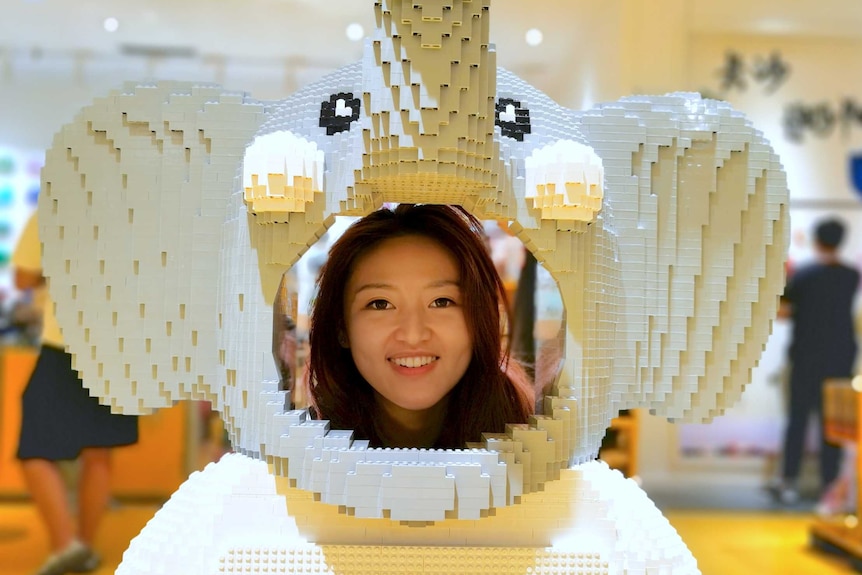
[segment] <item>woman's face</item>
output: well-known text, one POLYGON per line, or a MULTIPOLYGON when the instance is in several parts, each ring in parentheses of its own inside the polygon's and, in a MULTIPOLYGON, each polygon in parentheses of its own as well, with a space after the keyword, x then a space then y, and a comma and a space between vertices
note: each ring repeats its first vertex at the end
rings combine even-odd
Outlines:
POLYGON ((405 236, 386 240, 357 260, 344 292, 345 319, 348 343, 355 363, 359 371, 375 390, 378 402, 387 411, 417 411, 429 409, 444 399, 465 373, 472 357, 472 339, 467 327, 457 263, 451 254, 436 242, 423 236, 405 236))

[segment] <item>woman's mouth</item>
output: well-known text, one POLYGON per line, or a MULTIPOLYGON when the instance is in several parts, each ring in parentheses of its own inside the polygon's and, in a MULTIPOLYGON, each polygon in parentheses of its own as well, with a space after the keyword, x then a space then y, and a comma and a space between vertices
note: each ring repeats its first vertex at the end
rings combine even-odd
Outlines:
POLYGON ((390 358, 389 361, 401 367, 410 368, 416 368, 423 367, 439 359, 439 357, 433 356, 413 356, 409 357, 390 358))

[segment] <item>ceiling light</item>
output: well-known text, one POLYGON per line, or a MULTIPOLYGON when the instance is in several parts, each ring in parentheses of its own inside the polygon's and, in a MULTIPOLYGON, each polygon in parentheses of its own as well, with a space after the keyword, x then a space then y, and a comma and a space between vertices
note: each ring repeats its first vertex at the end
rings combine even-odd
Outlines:
POLYGON ((543 34, 540 30, 536 28, 532 28, 526 32, 525 36, 525 40, 528 45, 533 46, 537 46, 541 44, 543 40, 543 34))
POLYGON ((113 17, 109 17, 104 20, 103 25, 104 29, 109 32, 116 32, 119 26, 119 23, 117 19, 113 17))
POLYGON ((347 26, 345 32, 347 37, 352 41, 358 41, 364 38, 364 30, 362 25, 358 23, 352 23, 347 26))
POLYGON ((765 34, 788 34, 799 33, 799 31, 792 21, 775 17, 777 18, 766 18, 753 21, 753 27, 755 31, 765 34))

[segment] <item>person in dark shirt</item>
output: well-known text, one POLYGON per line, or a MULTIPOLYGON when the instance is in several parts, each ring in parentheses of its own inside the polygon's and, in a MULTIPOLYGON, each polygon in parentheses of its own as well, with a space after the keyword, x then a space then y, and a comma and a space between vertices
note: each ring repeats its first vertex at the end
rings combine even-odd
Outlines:
MULTIPOLYGON (((779 318, 793 318, 792 341, 789 350, 790 372, 788 418, 784 441, 782 480, 772 491, 781 503, 795 503, 799 497, 796 485, 800 470, 808 420, 812 414, 818 417, 822 426, 823 404, 823 384, 826 379, 851 377, 857 351, 852 308, 860 277, 859 272, 839 261, 838 250, 844 235, 844 226, 839 220, 829 219, 818 224, 815 229, 815 243, 817 261, 800 268, 792 274, 787 283, 778 314, 779 318)), ((824 490, 836 479, 840 464, 841 448, 824 441, 822 427, 819 459, 820 486, 824 490)))

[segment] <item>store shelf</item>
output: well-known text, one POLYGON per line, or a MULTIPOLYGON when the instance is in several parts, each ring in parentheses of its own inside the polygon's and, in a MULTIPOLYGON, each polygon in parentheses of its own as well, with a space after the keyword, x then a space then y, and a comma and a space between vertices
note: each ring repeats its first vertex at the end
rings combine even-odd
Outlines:
MULTIPOLYGON (((860 443, 860 412, 862 405, 859 392, 852 388, 850 379, 837 379, 827 381, 824 387, 824 432, 828 441, 838 444, 850 442, 860 443)), ((810 529, 811 545, 824 550, 846 556, 855 570, 862 573, 862 528, 857 520, 862 514, 862 499, 855 515, 842 518, 816 518, 810 529)), ((862 458, 857 458, 857 493, 862 492, 860 462, 862 458)))
POLYGON ((836 553, 846 556, 853 568, 858 572, 862 572, 862 529, 858 526, 849 526, 841 520, 817 519, 812 526, 810 531, 812 545, 822 550, 832 553, 836 553))

